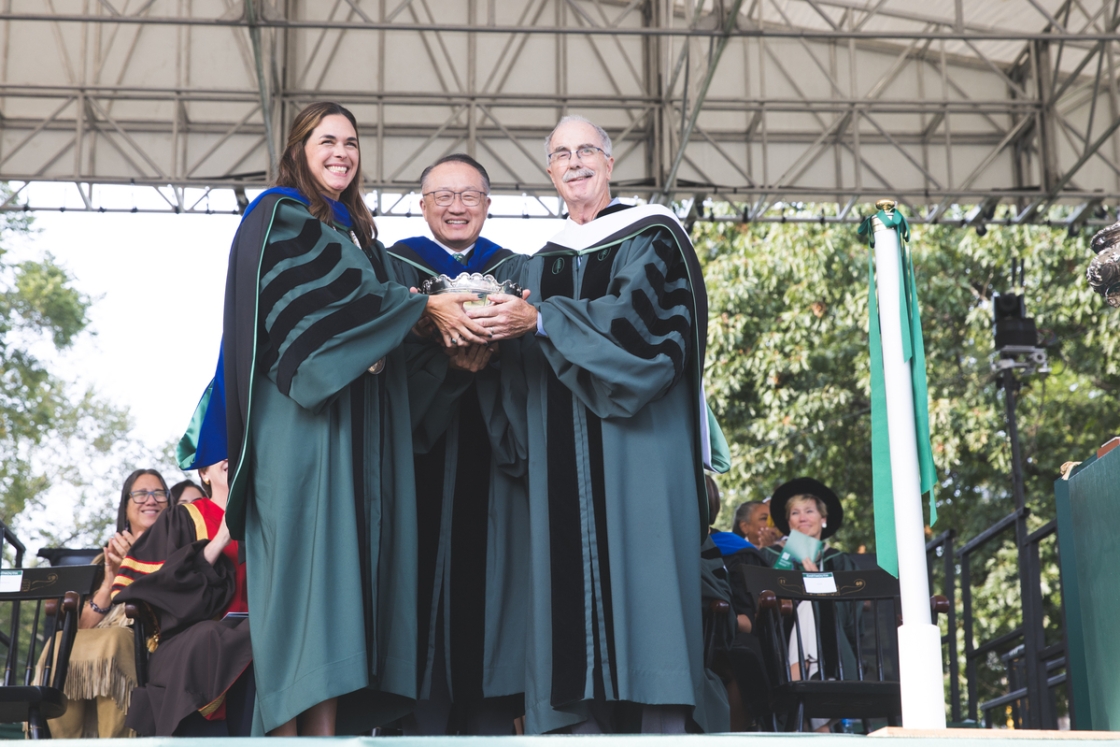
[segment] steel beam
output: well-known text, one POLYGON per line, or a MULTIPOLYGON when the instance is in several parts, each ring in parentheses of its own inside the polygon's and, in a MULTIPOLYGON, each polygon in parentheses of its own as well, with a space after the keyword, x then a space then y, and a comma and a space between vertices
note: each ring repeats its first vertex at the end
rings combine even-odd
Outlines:
MULTIPOLYGON (((751 204, 748 213, 760 221, 798 201, 836 202, 836 213, 854 220, 854 207, 885 189, 932 221, 989 197, 1016 203, 1017 219, 1044 220, 1052 203, 1120 205, 1120 175, 1115 0, 1099 5, 1069 0, 1059 7, 1031 0, 1038 25, 1024 29, 991 13, 978 22, 975 0, 955 0, 943 15, 920 5, 872 0, 591 0, 221 0, 210 6, 185 0, 141 1, 138 7, 115 0, 49 0, 40 12, 18 14, 5 2, 0 11, 0 180, 39 179, 82 185, 136 183, 162 186, 169 205, 186 211, 185 188, 263 187, 274 172, 279 131, 297 110, 313 100, 336 99, 356 110, 364 143, 363 173, 370 188, 406 193, 428 159, 462 148, 488 163, 496 193, 550 195, 538 145, 560 114, 581 112, 605 125, 615 142, 618 192, 669 201, 703 197, 751 204), (41 54, 32 66, 21 41, 33 38, 41 54), (224 54, 219 77, 205 50, 224 54)), ((82 205, 97 210, 97 190, 79 186, 82 205)))
MULTIPOLYGON (((577 26, 528 27, 509 25, 484 25, 441 23, 351 22, 296 19, 260 19, 252 24, 243 19, 160 16, 151 16, 143 19, 132 16, 105 17, 101 15, 0 12, 0 21, 66 23, 177 25, 218 28, 223 27, 302 29, 328 29, 358 31, 398 31, 497 34, 522 34, 630 36, 648 36, 710 38, 728 36, 735 38, 807 39, 824 41, 855 40, 880 40, 887 36, 883 32, 839 29, 738 28, 726 34, 722 29, 577 26)), ((1058 33, 1030 32, 1007 29, 962 31, 950 30, 931 32, 898 29, 890 31, 889 38, 894 40, 1005 41, 1030 41, 1034 40, 1063 41, 1075 44, 1115 41, 1115 34, 1104 32, 1058 33)))

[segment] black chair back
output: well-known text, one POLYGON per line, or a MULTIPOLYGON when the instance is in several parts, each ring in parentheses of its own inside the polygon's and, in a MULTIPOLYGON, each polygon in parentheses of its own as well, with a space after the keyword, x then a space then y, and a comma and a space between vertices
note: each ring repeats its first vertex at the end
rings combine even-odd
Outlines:
POLYGON ((92 548, 40 548, 36 554, 39 557, 45 559, 52 567, 78 565, 89 565, 103 552, 103 548, 96 547, 92 548))
POLYGON ((900 610, 898 580, 879 569, 813 574, 743 565, 732 572, 732 584, 741 584, 753 597, 757 611, 754 631, 761 643, 772 688, 767 717, 776 728, 779 717, 785 716, 787 730, 803 730, 805 717, 863 719, 883 716, 893 723, 899 719, 901 709, 897 661, 897 628, 900 610), (805 625, 797 611, 800 603, 812 605, 812 625, 805 625), (806 652, 813 648, 818 654, 812 663, 806 652))
POLYGON ((0 723, 28 722, 31 739, 49 737, 46 719, 61 717, 67 707, 63 691, 83 600, 100 586, 103 570, 101 566, 82 566, 15 569, 0 570, 0 626, 6 632, 0 633, 0 645, 6 647, 3 675, 0 685, 0 723), (35 668, 43 647, 47 649, 40 681, 35 682, 35 668), (26 640, 26 653, 20 643, 26 640))
POLYGON ((134 655, 138 687, 145 687, 148 683, 149 637, 154 634, 158 635, 158 623, 150 607, 142 602, 137 603, 125 603, 126 616, 132 621, 133 633, 134 655))

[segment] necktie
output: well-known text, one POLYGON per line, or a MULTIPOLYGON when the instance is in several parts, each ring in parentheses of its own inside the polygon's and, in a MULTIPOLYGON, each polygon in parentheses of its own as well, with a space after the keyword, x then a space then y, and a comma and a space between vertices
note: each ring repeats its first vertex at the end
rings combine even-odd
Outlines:
POLYGON ((453 259, 459 263, 465 265, 467 261, 467 255, 460 253, 453 253, 453 259))

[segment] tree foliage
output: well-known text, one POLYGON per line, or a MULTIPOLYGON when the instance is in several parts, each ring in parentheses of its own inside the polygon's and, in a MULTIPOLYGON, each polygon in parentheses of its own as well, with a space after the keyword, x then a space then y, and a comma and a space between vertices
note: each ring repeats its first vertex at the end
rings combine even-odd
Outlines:
MULTIPOLYGON (((131 438, 132 423, 127 410, 102 399, 91 389, 82 389, 57 375, 54 362, 87 328, 91 299, 76 289, 72 277, 47 253, 18 261, 11 260, 8 246, 13 235, 32 231, 31 219, 19 214, 0 213, 0 521, 17 528, 17 534, 27 543, 41 538, 53 544, 79 546, 103 541, 114 520, 120 481, 133 465, 167 462, 131 438), (48 515, 44 508, 49 495, 64 499, 66 510, 48 515)), ((7 196, 6 188, 0 188, 0 197, 7 196)))
MULTIPOLYGON (((868 248, 859 242, 853 227, 836 225, 703 223, 695 225, 694 236, 704 267, 711 305, 706 389, 733 449, 733 470, 721 480, 727 505, 765 497, 785 479, 811 473, 835 488, 845 504, 845 529, 839 539, 854 550, 861 545, 873 550, 871 503, 869 374, 867 326, 868 248)), ((932 441, 938 476, 939 527, 952 527, 967 538, 1011 510, 1010 455, 1003 398, 992 372, 992 294, 1009 290, 1011 260, 1025 261, 1028 314, 1036 319, 1054 369, 1048 376, 1024 377, 1017 410, 1022 437, 1028 503, 1049 519, 1053 483, 1063 462, 1081 459, 1120 429, 1120 337, 1115 332, 1118 320, 1086 286, 1083 272, 1091 256, 1084 238, 1066 240, 1065 231, 1038 226, 990 227, 985 237, 963 228, 915 226, 912 244, 928 361, 932 441)))
MULTIPOLYGON (((704 267, 710 303, 706 389, 732 449, 732 471, 719 479, 726 505, 718 523, 727 528, 735 504, 765 498, 783 481, 801 475, 814 476, 834 488, 845 506, 844 526, 834 540, 845 549, 874 551, 867 318, 868 248, 858 240, 854 226, 800 223, 746 225, 698 222, 692 233, 704 267)), ((1089 290, 1083 272, 1092 256, 1086 236, 1068 239, 1064 228, 990 226, 985 236, 954 226, 914 226, 912 244, 927 355, 932 443, 937 474, 938 531, 954 528, 958 546, 1013 510, 1010 454, 1003 395, 992 372, 992 297, 996 292, 1011 292, 1011 262, 1022 259, 1026 267, 1025 293, 1028 315, 1035 317, 1053 369, 1047 376, 1022 377, 1017 410, 1024 461, 1026 494, 1032 528, 1053 519, 1053 483, 1065 461, 1080 461, 1120 430, 1120 318, 1089 290)), ((1010 631, 1019 623, 1019 590, 1011 535, 972 558, 976 637, 981 640, 1010 631)), ((1052 633, 1060 618, 1053 544, 1044 546, 1046 615, 1052 633)), ((1000 688, 1003 664, 993 658, 982 675, 981 700, 1000 688)))

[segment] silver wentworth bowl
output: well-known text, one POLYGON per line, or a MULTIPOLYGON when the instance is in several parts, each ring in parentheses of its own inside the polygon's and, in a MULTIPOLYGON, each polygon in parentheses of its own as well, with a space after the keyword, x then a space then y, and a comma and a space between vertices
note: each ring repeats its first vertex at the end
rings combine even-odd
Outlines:
POLYGON ((491 275, 464 272, 453 279, 445 275, 441 275, 429 278, 422 283, 420 289, 425 294, 434 295, 448 293, 471 293, 476 295, 479 300, 466 305, 484 305, 492 294, 506 294, 520 296, 523 289, 511 280, 499 281, 491 275))

